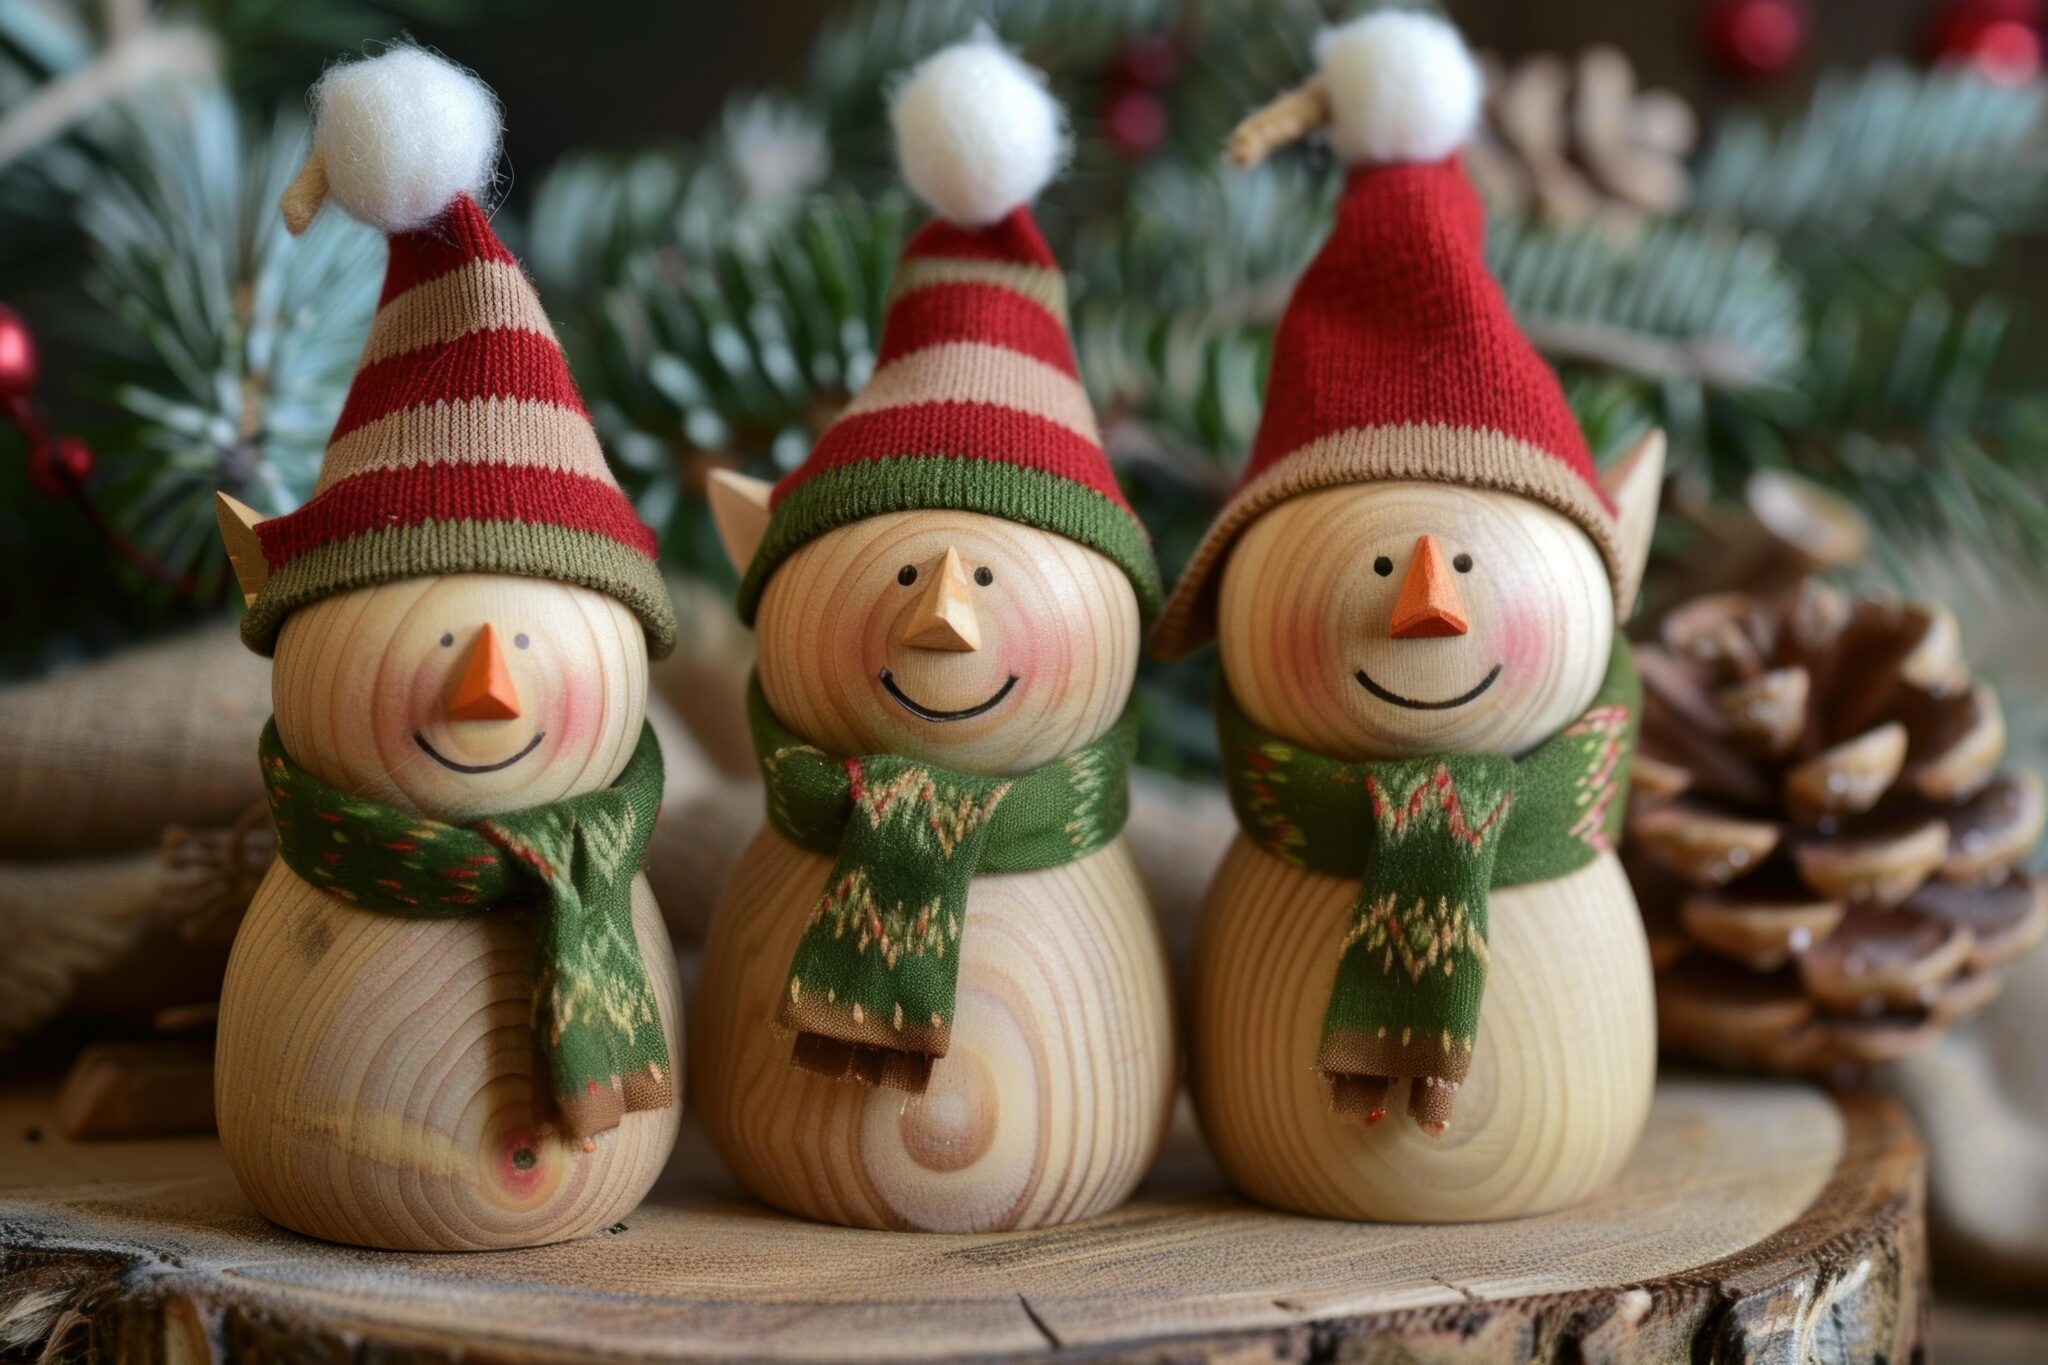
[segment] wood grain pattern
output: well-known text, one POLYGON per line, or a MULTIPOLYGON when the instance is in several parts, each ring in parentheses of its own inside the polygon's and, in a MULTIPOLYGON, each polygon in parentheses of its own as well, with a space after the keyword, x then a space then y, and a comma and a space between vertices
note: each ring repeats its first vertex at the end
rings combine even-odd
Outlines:
MULTIPOLYGON (((222 991, 215 1097, 224 1152, 250 1198, 268 1218, 315 1236, 373 1246, 427 1250, 520 1246, 580 1236, 611 1224, 637 1204, 667 1160, 680 1113, 633 1113, 587 1151, 565 1146, 547 1121, 549 1082, 531 1030, 534 951, 531 924, 498 915, 439 921, 405 919, 356 909, 275 864, 255 896, 237 938, 222 991)), ((635 617, 612 597, 564 584, 498 575, 457 575, 384 584, 327 598, 289 616, 278 639, 273 689, 279 735, 296 761, 331 785, 444 820, 463 821, 599 789, 617 779, 639 738, 648 693, 645 642, 635 617), (496 638, 506 705, 484 720, 453 704, 477 647, 496 638)), ((673 951, 644 877, 635 882, 634 929, 657 992, 672 1057, 681 1059, 681 1009, 673 951)))
POLYGON ((870 518, 819 537, 789 557, 768 581, 757 614, 758 672, 770 707, 788 728, 832 754, 891 753, 976 773, 1020 773, 1042 766, 1098 738, 1118 719, 1128 702, 1142 643, 1136 597, 1126 577, 1107 558, 1068 539, 993 517, 961 512, 917 512, 870 518), (978 648, 919 648, 902 639, 926 601, 930 578, 950 549, 969 573, 986 569, 990 582, 967 587, 978 648), (979 705, 1015 678, 1011 694, 985 714, 935 725, 908 712, 879 680, 886 668, 904 693, 933 710, 954 711, 979 705), (918 575, 903 583, 905 567, 918 575))
POLYGON ((711 1140, 745 1188, 768 1203, 808 1217, 862 1227, 961 1232, 1039 1227, 1093 1216, 1121 1204, 1148 1169, 1162 1139, 1178 1077, 1164 948, 1121 839, 1079 862, 1043 872, 977 876, 968 893, 953 1041, 923 1096, 824 1077, 789 1064, 793 1035, 776 1018, 797 940, 832 863, 764 830, 737 864, 707 943, 692 1032, 695 1103, 711 1140))
POLYGON ((76 1145, 51 1132, 49 1095, 0 1094, 0 1338, 57 1359, 544 1361, 627 1359, 1266 1361, 1913 1360, 1926 1341, 1924 1153, 1896 1106, 1866 1098, 1831 1099, 1807 1086, 1673 1078, 1661 1087, 1642 1143, 1610 1191, 1568 1211, 1512 1223, 1413 1228, 1300 1217, 1231 1198, 1185 1122, 1134 1201, 1086 1225, 1010 1234, 889 1236, 782 1217, 744 1198, 692 1130, 650 1200, 609 1235, 529 1250, 464 1256, 370 1255, 296 1237, 253 1218, 210 1139, 76 1145))
MULTIPOLYGON (((1655 1072, 1654 995, 1644 932, 1618 861, 1610 855, 1557 881, 1496 890, 1491 897, 1491 966, 1471 1073, 1459 1092, 1451 1129, 1439 1138, 1395 1118, 1369 1128, 1330 1112, 1325 1085, 1313 1062, 1358 884, 1289 866, 1239 836, 1219 873, 1198 929, 1189 992, 1191 1080, 1204 1132, 1221 1166, 1246 1193, 1280 1207, 1328 1216, 1414 1222, 1516 1217, 1565 1207, 1607 1186, 1628 1158, 1648 1112, 1655 1072)), ((1406 1102, 1397 1085, 1387 1108, 1398 1119, 1406 1102)))
MULTIPOLYGON (((566 1142, 547 1124, 549 1083, 530 1030, 534 954, 530 927, 503 917, 427 922, 365 912, 308 885, 279 863, 261 888, 241 928, 224 985, 216 1065, 216 1108, 223 1149, 248 1198, 264 1216, 296 1231, 330 1240, 396 1249, 443 1250, 526 1246, 588 1235, 632 1212, 667 1161, 680 1121, 679 1109, 629 1114, 589 1152, 566 1142)), ((644 877, 634 887, 634 928, 655 989, 672 1057, 682 1057, 682 1008, 673 954, 644 877)))

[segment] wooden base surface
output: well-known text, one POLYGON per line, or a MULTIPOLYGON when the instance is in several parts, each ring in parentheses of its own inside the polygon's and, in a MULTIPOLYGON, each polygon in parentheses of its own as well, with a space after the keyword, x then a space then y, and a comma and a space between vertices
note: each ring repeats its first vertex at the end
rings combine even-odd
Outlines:
POLYGON ((691 1129, 651 1198, 620 1227, 580 1242, 514 1252, 438 1255, 362 1252, 303 1239, 261 1221, 236 1187, 213 1139, 79 1145, 59 1137, 49 1093, 0 1095, 0 1348, 52 1342, 61 1358, 279 1359, 540 1360, 604 1358, 1023 1359, 1063 1352, 1118 1359, 1911 1359, 1925 1338, 1924 1151, 1899 1109, 1879 1099, 1832 1099, 1806 1086, 1684 1079, 1661 1085, 1643 1141, 1612 1190, 1580 1208, 1513 1223, 1435 1227, 1347 1224, 1273 1212, 1230 1195, 1182 1115, 1159 1166, 1133 1203, 1089 1222, 1044 1231, 974 1236, 857 1232, 788 1219, 743 1199, 691 1129))

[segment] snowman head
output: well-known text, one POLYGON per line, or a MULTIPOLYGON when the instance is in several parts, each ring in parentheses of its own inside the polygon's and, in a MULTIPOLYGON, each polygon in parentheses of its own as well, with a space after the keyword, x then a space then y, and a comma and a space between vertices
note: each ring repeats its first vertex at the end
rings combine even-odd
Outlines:
POLYGON ((276 642, 273 699, 279 738, 298 763, 329 784, 386 804, 447 820, 468 820, 600 789, 615 781, 635 749, 644 716, 648 668, 645 634, 633 612, 606 594, 567 584, 507 575, 463 574, 396 581, 328 597, 288 617, 276 642))
POLYGON ((288 226, 301 231, 327 200, 389 233, 390 249, 380 304, 311 497, 299 508, 268 520, 223 494, 218 503, 220 526, 248 608, 241 633, 251 649, 275 656, 276 719, 285 748, 314 775, 364 796, 453 820, 539 804, 607 785, 622 769, 640 735, 648 658, 671 648, 676 627, 648 531, 614 481, 544 309, 480 203, 493 177, 501 125, 493 96, 472 76, 432 53, 401 47, 331 70, 316 90, 313 154, 283 202, 288 226))
MULTIPOLYGON (((1221 663, 1232 694, 1254 724, 1315 751, 1348 760, 1450 753, 1521 754, 1548 739, 1586 709, 1605 672, 1616 634, 1616 591, 1606 559, 1581 527, 1551 508, 1509 492, 1432 482, 1343 484, 1297 495, 1264 511, 1240 534, 1222 570, 1217 615, 1221 663)), ((1640 575, 1661 468, 1661 440, 1654 440, 1625 461, 1612 485, 1624 514, 1618 536, 1627 572, 1640 575)), ((1633 600, 1633 582, 1622 585, 1622 600, 1633 600)))
MULTIPOLYGON (((1138 597, 1126 572, 1102 553, 1057 534, 977 512, 937 510, 890 513, 839 526, 795 550, 768 576, 755 610, 760 684, 770 708, 784 724, 830 753, 894 753, 965 771, 994 774, 1030 771, 1102 736, 1125 710, 1142 644, 1138 597)), ((736 563, 747 564, 754 554, 747 525, 765 525, 766 484, 724 474, 720 521, 736 563)))

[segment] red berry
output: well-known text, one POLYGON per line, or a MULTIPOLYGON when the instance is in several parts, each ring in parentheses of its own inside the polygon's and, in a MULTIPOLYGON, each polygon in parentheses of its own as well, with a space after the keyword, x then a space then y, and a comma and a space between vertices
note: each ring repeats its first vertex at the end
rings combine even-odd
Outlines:
POLYGON ((1803 55, 1811 29, 1811 16, 1804 0, 1717 0, 1707 8, 1705 31, 1707 43, 1716 60, 1732 74, 1753 79, 1778 74, 1792 65, 1803 55))
POLYGON ((1128 160, 1140 160, 1154 152, 1164 141, 1167 131, 1167 114, 1163 101, 1146 89, 1130 89, 1113 96, 1104 109, 1103 120, 1109 142, 1119 155, 1128 160))
POLYGON ((37 376, 37 359, 34 337, 23 319, 10 309, 0 304, 0 404, 7 404, 28 397, 35 387, 37 376))
POLYGON ((1935 63, 1966 64, 1985 79, 2002 84, 2023 84, 2040 76, 2043 65, 2043 40, 2040 24, 2042 10, 2039 0, 1956 0, 1938 12, 1929 30, 1928 53, 1935 63))
POLYGON ((30 452, 26 467, 31 481, 41 492, 53 497, 67 497, 83 486, 93 475, 96 463, 93 453, 84 442, 73 436, 60 435, 43 442, 30 452))

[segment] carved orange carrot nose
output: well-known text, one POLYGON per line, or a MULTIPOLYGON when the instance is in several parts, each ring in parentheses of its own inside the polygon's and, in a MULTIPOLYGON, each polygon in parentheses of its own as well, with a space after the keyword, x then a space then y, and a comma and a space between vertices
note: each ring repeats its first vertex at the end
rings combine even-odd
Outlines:
POLYGON ((1389 636, 1398 639, 1447 637, 1465 635, 1469 628, 1462 600, 1456 586, 1452 568, 1437 538, 1426 534, 1419 539, 1416 550, 1401 587, 1390 619, 1389 636))
POLYGON ((899 633, 900 642, 918 648, 963 652, 980 649, 979 629, 967 573, 956 549, 949 546, 944 555, 920 567, 919 576, 924 585, 899 633))
POLYGON ((450 720, 512 719, 520 715, 518 695, 491 625, 484 624, 446 710, 450 720))

